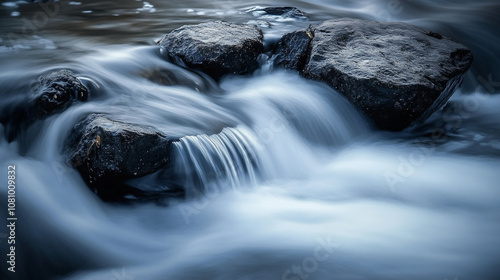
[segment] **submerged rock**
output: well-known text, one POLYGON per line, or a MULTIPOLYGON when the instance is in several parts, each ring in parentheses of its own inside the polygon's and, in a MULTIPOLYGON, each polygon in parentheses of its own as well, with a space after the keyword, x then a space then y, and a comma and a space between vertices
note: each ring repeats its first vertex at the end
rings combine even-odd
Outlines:
MULTIPOLYGON (((338 91, 370 117, 379 128, 390 130, 400 130, 429 117, 432 113, 445 104, 456 88, 461 85, 464 75, 472 63, 472 53, 468 48, 436 33, 427 31, 405 23, 386 23, 364 20, 344 18, 326 21, 313 28, 312 33, 313 37, 307 50, 307 60, 303 69, 298 69, 306 77, 327 83, 338 91)), ((283 63, 282 67, 294 69, 296 65, 283 63)), ((294 39, 298 37, 290 34, 288 38, 294 39)), ((287 56, 282 50, 278 55, 287 56)), ((284 44, 292 44, 289 39, 284 44)))
POLYGON ((249 20, 249 21, 245 23, 248 25, 254 25, 259 28, 272 28, 272 24, 268 21, 264 20, 249 20))
POLYGON ((0 122, 5 125, 6 134, 9 141, 14 140, 20 133, 34 122, 54 114, 62 112, 76 102, 81 101, 86 101, 88 98, 88 90, 76 76, 70 70, 59 70, 47 73, 40 76, 33 90, 33 94, 28 100, 24 99, 15 101, 1 108, 0 118, 0 122))
POLYGON ((92 114, 75 126, 67 144, 69 152, 69 163, 79 171, 84 179, 95 189, 106 188, 108 184, 112 186, 123 180, 139 177, 156 172, 170 163, 170 151, 171 141, 163 134, 149 127, 125 123, 112 120, 101 114, 92 114))
POLYGON ((62 111, 71 105, 74 101, 86 101, 88 98, 88 90, 69 70, 60 70, 41 76, 35 90, 36 94, 35 101, 35 107, 37 112, 37 116, 42 117, 62 111))
POLYGON ((282 18, 290 18, 303 19, 307 19, 307 15, 305 13, 298 9, 294 7, 286 6, 272 6, 268 7, 255 7, 248 10, 247 11, 258 15, 271 16, 278 16, 282 18))
POLYGON ((170 59, 179 64, 184 64, 188 67, 200 70, 217 80, 226 75, 231 74, 245 75, 251 73, 258 68, 259 64, 257 58, 264 51, 262 30, 253 25, 243 25, 235 24, 223 21, 216 21, 195 25, 184 26, 173 31, 162 39, 159 43, 164 50, 165 55, 170 59))

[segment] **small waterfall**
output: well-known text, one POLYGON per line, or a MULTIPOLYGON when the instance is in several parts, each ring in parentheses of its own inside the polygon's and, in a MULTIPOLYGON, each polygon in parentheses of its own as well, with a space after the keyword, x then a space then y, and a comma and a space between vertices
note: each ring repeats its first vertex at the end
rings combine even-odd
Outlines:
POLYGON ((174 142, 174 150, 176 161, 175 170, 186 190, 187 197, 195 197, 203 191, 209 191, 217 187, 217 191, 237 188, 247 185, 251 185, 256 184, 259 170, 258 143, 257 136, 247 127, 242 125, 235 128, 224 128, 220 133, 209 136, 205 134, 193 136, 182 137, 178 142, 174 142))

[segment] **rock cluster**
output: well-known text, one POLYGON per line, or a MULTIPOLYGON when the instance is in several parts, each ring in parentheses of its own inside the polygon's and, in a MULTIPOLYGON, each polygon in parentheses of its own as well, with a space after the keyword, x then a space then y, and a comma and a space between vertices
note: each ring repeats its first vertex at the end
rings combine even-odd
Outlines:
POLYGON ((97 190, 109 183, 114 184, 121 181, 150 174, 170 164, 170 149, 171 141, 163 134, 152 128, 138 125, 130 124, 112 120, 101 114, 92 114, 75 126, 68 141, 69 159, 70 164, 78 170, 89 184, 97 190))
MULTIPOLYGON (((324 22, 308 29, 295 31, 284 35, 273 50, 275 67, 298 71, 305 77, 326 83, 342 94, 363 112, 381 129, 397 131, 427 119, 433 112, 443 106, 463 80, 464 75, 472 64, 472 53, 468 48, 441 35, 404 23, 384 23, 358 19, 344 18, 324 22)), ((254 25, 238 25, 217 21, 197 25, 185 26, 175 30, 164 38, 160 43, 168 57, 177 63, 200 70, 216 79, 228 74, 249 74, 258 67, 257 58, 262 51, 262 32, 254 25)), ((273 7, 258 10, 263 13, 279 14, 288 13, 297 14, 297 11, 288 7, 273 7)))

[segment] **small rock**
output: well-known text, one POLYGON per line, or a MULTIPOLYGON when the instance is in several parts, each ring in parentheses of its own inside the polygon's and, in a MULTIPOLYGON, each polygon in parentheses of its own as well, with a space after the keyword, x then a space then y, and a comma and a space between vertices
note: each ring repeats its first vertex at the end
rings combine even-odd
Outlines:
POLYGON ((300 71, 304 68, 307 61, 308 50, 309 44, 312 38, 312 32, 309 30, 299 30, 287 34, 282 37, 278 43, 276 48, 274 52, 275 53, 274 66, 278 68, 282 68, 287 69, 300 71))
POLYGON ((12 141, 23 131, 36 121, 47 117, 54 114, 62 112, 76 102, 81 101, 86 101, 88 98, 88 90, 74 74, 67 70, 60 70, 47 73, 40 76, 33 90, 33 95, 29 99, 21 98, 11 102, 0 108, 0 121, 5 127, 7 139, 12 141))
POLYGON ((173 31, 160 41, 160 45, 169 59, 179 64, 184 64, 188 67, 200 70, 217 80, 226 75, 231 74, 245 75, 251 73, 257 69, 259 65, 257 58, 264 51, 262 30, 253 25, 244 25, 234 24, 223 21, 216 21, 195 25, 184 26, 173 31))
POLYGON ((79 171, 82 176, 94 189, 105 188, 107 184, 114 185, 121 181, 150 174, 170 164, 170 149, 171 141, 163 134, 152 128, 138 125, 125 123, 112 120, 101 114, 92 114, 75 126, 67 144, 69 152, 69 163, 79 171))
POLYGON ((46 74, 39 78, 39 82, 35 89, 36 94, 35 101, 37 113, 38 117, 42 117, 62 111, 71 105, 75 101, 86 101, 88 98, 88 90, 69 70, 61 70, 46 74))

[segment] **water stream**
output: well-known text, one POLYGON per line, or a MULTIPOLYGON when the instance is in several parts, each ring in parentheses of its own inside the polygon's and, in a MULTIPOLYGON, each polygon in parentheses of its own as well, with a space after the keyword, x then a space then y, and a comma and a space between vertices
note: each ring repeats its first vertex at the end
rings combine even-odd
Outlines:
POLYGON ((7 166, 15 163, 17 170, 16 274, 6 271, 7 232, 0 231, 1 279, 360 279, 500 279, 500 94, 500 43, 497 1, 311 1, 275 1, 271 5, 293 5, 308 13, 310 21, 266 17, 244 12, 254 6, 270 4, 256 1, 119 1, 62 1, 43 8, 39 4, 3 1, 0 10, 0 110, 5 111, 31 98, 31 88, 40 74, 55 69, 71 69, 91 89, 89 100, 33 124, 14 141, 7 142, 4 127, 0 125, 0 191, 1 221, 7 219, 7 166), (476 60, 463 85, 446 106, 419 127, 396 133, 378 131, 337 92, 325 85, 302 78, 296 73, 271 69, 263 57, 263 66, 249 77, 225 77, 219 85, 203 74, 190 71, 163 60, 154 41, 179 26, 217 19, 241 23, 267 19, 273 26, 263 29, 268 46, 288 31, 342 16, 407 22, 440 32, 472 48, 476 60), (95 112, 106 113, 111 119, 155 127, 173 140, 175 162, 171 168, 131 181, 129 185, 148 190, 160 190, 174 184, 185 189, 186 198, 172 197, 146 202, 127 197, 128 203, 103 202, 86 185, 77 171, 66 165, 65 142, 76 121, 95 112))

